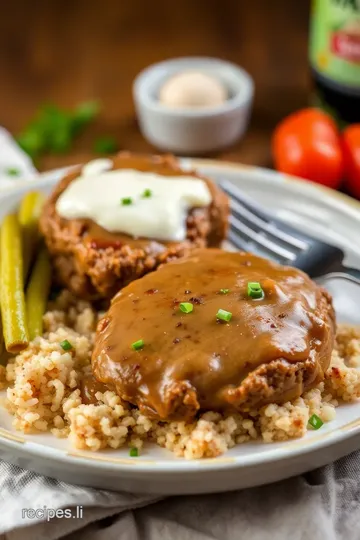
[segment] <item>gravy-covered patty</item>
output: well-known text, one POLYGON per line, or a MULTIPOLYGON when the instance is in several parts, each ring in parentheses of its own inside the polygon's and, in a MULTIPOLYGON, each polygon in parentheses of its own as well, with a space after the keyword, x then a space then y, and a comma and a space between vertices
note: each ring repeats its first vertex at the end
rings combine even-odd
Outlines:
MULTIPOLYGON (((82 169, 78 168, 69 174, 58 184, 46 203, 39 223, 53 261, 57 281, 71 290, 78 296, 90 299, 111 298, 121 287, 155 269, 162 263, 185 255, 195 248, 220 245, 227 233, 228 201, 226 195, 209 180, 198 175, 194 172, 183 171, 175 158, 168 156, 141 156, 124 152, 110 160, 110 171, 121 170, 139 171, 145 173, 154 173, 162 178, 169 178, 169 195, 172 191, 171 177, 191 176, 194 180, 203 182, 210 193, 211 201, 207 206, 190 208, 186 216, 184 226, 184 238, 180 241, 164 241, 157 238, 134 237, 122 232, 112 232, 90 219, 66 219, 57 212, 57 203, 67 189, 82 174, 82 169)), ((145 189, 145 197, 133 202, 148 212, 151 219, 151 207, 156 193, 152 194, 152 186, 150 180, 145 189)), ((125 215, 129 211, 128 200, 114 197, 114 208, 125 215)), ((99 182, 103 182, 103 177, 99 176, 99 182)), ((99 199, 99 208, 103 201, 99 199)), ((89 186, 94 179, 92 176, 89 186)))
POLYGON ((335 317, 330 296, 303 273, 293 268, 281 266, 247 253, 232 253, 214 249, 193 251, 189 258, 172 262, 126 287, 116 295, 106 316, 99 324, 92 361, 93 372, 97 380, 111 386, 125 400, 137 406, 146 414, 161 419, 190 419, 199 410, 228 410, 248 411, 271 402, 281 403, 297 397, 321 381, 328 366, 334 343, 335 317), (263 298, 254 298, 248 295, 249 283, 259 283, 263 293, 263 298))

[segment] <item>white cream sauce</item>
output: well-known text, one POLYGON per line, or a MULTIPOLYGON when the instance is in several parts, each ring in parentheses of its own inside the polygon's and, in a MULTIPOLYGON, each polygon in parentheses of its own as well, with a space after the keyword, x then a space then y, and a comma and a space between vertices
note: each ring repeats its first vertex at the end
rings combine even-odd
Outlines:
POLYGON ((186 219, 191 208, 208 206, 212 199, 210 191, 205 182, 189 175, 166 177, 155 173, 138 171, 131 169, 108 170, 111 165, 111 160, 99 159, 88 163, 83 169, 80 176, 73 181, 60 196, 56 204, 56 210, 61 217, 68 219, 90 219, 108 231, 124 233, 134 237, 140 237, 151 238, 166 241, 183 241, 186 237, 186 219), (143 196, 149 189, 151 193, 149 197, 143 196), (127 199, 131 199, 131 204, 124 204, 127 199))

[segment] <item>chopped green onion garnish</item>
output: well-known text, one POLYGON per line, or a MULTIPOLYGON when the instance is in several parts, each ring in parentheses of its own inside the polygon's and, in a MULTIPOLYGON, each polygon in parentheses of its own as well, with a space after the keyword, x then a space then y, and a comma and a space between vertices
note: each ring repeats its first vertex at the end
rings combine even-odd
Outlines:
POLYGON ((19 176, 20 174, 20 170, 14 167, 10 167, 5 170, 7 171, 5 171, 8 176, 19 176))
POLYGON ((71 343, 67 340, 65 340, 60 343, 61 348, 65 351, 68 351, 72 349, 73 347, 71 343))
POLYGON ((132 203, 132 198, 128 197, 129 198, 122 198, 121 200, 121 204, 124 205, 131 205, 132 203))
POLYGON ((137 341, 133 343, 132 342, 131 348, 134 350, 141 350, 144 346, 144 341, 141 339, 137 341))
POLYGON ((145 189, 142 195, 143 198, 148 198, 152 196, 152 191, 149 189, 145 189))
POLYGON ((222 309, 219 309, 216 315, 216 318, 223 321, 228 322, 230 321, 232 317, 232 313, 222 309))
POLYGON ((132 448, 131 447, 129 453, 130 457, 138 457, 139 455, 138 449, 135 447, 132 448))
POLYGON ((220 293, 223 294, 228 294, 230 291, 230 289, 220 289, 220 293))
POLYGON ((323 422, 320 417, 315 414, 313 414, 310 418, 308 424, 315 430, 317 430, 323 426, 323 422))
POLYGON ((180 303, 179 307, 182 312, 187 314, 192 312, 194 307, 192 303, 186 302, 182 303, 180 303))
POLYGON ((254 299, 260 299, 264 297, 264 292, 259 282, 248 282, 247 287, 247 292, 248 296, 254 299))
POLYGON ((113 137, 101 137, 96 140, 94 144, 94 151, 99 154, 109 154, 114 153, 118 150, 118 145, 116 141, 113 137))

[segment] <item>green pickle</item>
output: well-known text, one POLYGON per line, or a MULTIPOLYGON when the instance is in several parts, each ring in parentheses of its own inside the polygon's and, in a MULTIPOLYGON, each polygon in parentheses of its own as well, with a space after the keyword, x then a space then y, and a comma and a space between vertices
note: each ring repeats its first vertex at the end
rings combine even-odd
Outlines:
POLYGON ((22 238, 21 230, 17 215, 11 214, 4 218, 1 228, 1 277, 0 281, 1 285, 1 310, 4 338, 7 351, 12 353, 16 353, 27 347, 29 339, 26 317, 25 300, 23 285, 24 280, 23 275, 23 261, 22 238))

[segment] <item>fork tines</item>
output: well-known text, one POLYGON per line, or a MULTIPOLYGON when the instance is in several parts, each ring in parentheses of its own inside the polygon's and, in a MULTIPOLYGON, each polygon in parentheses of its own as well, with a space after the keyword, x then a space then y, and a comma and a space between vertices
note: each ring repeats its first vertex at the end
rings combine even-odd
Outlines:
POLYGON ((231 182, 226 180, 220 181, 220 187, 226 192, 230 199, 231 209, 229 239, 237 248, 246 251, 259 252, 283 263, 292 263, 300 253, 310 248, 307 242, 291 234, 291 228, 284 223, 280 223, 268 214, 231 182))

